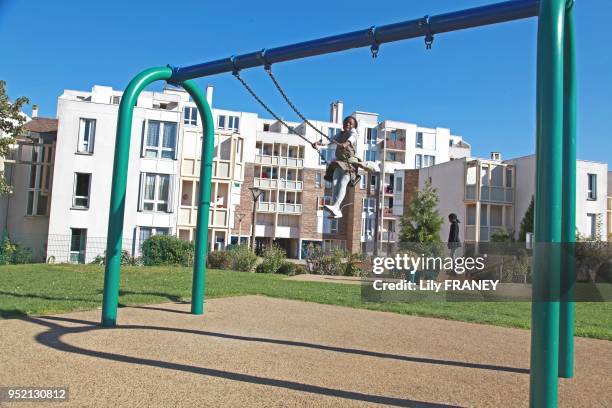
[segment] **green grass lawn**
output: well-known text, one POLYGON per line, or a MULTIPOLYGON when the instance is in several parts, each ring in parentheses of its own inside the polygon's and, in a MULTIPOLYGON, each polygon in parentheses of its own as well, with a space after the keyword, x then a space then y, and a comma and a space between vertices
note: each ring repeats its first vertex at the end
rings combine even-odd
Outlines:
MULTIPOLYGON (((496 325, 509 327, 530 328, 530 302, 430 302, 408 303, 362 303, 358 285, 292 281, 281 275, 256 274, 228 271, 209 270, 207 275, 206 298, 253 294, 351 307, 496 325)), ((5 318, 100 308, 102 300, 103 267, 92 265, 35 265, 0 266, 0 316, 5 318)), ((120 297, 120 305, 130 305, 176 301, 189 301, 191 293, 192 268, 178 267, 123 267, 120 297)), ((576 303, 576 334, 580 336, 612 340, 612 303, 576 303)))

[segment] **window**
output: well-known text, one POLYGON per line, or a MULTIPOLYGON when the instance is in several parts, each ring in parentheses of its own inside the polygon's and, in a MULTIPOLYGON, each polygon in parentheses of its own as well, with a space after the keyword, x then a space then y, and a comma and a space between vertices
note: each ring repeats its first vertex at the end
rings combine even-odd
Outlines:
POLYGON ((429 155, 424 155, 423 158, 423 167, 429 167, 435 165, 435 156, 429 155))
POLYGON ((365 237, 371 237, 373 236, 374 226, 374 220, 371 218, 365 218, 363 221, 363 234, 361 234, 365 237))
POLYGON ((512 188, 513 186, 513 169, 511 168, 507 168, 506 171, 506 188, 512 188))
POLYGON ((171 195, 170 192, 170 175, 146 173, 141 173, 141 199, 139 205, 139 210, 142 211, 167 212, 172 212, 172 211, 169 201, 171 195))
POLYGON ((169 228, 149 227, 138 227, 139 231, 138 235, 139 239, 139 248, 142 249, 142 244, 149 238, 154 235, 169 235, 169 228))
POLYGON ((334 157, 335 149, 325 148, 321 148, 320 151, 319 164, 321 165, 325 165, 332 162, 334 157))
POLYGON ((394 152, 387 152, 387 158, 385 158, 389 161, 398 161, 397 158, 397 154, 394 152))
POLYGON ((377 128, 366 128, 365 137, 365 143, 369 145, 375 145, 377 141, 377 128))
POLYGON ((587 195, 587 199, 590 200, 597 200, 597 175, 595 174, 589 174, 591 173, 587 174, 588 180, 587 195))
POLYGON ((338 233, 338 219, 332 219, 326 218, 324 219, 323 232, 325 234, 334 234, 338 233))
POLYGON ((340 133, 340 129, 336 128, 329 127, 327 130, 327 134, 330 139, 336 138, 335 137, 336 135, 340 133))
POLYGON ((22 144, 20 147, 25 155, 30 153, 31 157, 29 161, 31 161, 28 185, 26 213, 27 216, 42 216, 47 215, 48 211, 52 164, 53 149, 50 145, 46 145, 42 143, 35 143, 33 144, 22 144))
POLYGON ((74 180, 73 198, 72 205, 73 208, 88 209, 90 200, 90 188, 91 174, 85 173, 75 173, 74 180))
POLYGON ((416 135, 416 148, 422 148, 423 146, 423 133, 421 132, 417 132, 416 135))
POLYGON ((220 115, 218 116, 217 125, 218 129, 230 130, 237 131, 239 130, 239 118, 238 116, 226 115, 220 115))
POLYGON ((415 168, 418 169, 422 168, 422 155, 420 154, 416 154, 415 157, 415 168))
POLYGON ((597 214, 594 214, 590 213, 588 214, 587 215, 587 237, 594 240, 597 236, 597 214))
POLYGON ((177 123, 171 122, 165 122, 149 120, 145 137, 144 150, 143 157, 152 158, 159 158, 174 159, 176 151, 177 127, 177 123))
POLYGON ((376 159, 376 154, 377 152, 373 150, 365 150, 364 153, 364 160, 367 161, 375 161, 376 159))
POLYGON ((398 177, 396 178, 395 187, 395 192, 397 193, 402 192, 403 188, 403 179, 402 177, 398 177))
POLYGON ((319 196, 317 200, 318 200, 318 210, 322 210, 324 205, 331 205, 331 201, 332 197, 330 196, 319 196))
POLYGON ((454 142, 451 138, 449 141, 449 147, 452 147, 454 144, 454 142))
POLYGON ((362 199, 363 205, 363 210, 361 211, 368 212, 374 212, 375 210, 375 203, 376 201, 374 197, 366 197, 362 199))
POLYGON ((325 189, 330 189, 334 186, 333 185, 331 181, 325 180, 325 189))
POLYGON ((321 172, 316 172, 315 175, 315 182, 314 180, 315 187, 321 187, 321 181, 322 177, 321 172))
POLYGON ((111 104, 118 105, 120 104, 121 96, 111 96, 111 104))
POLYGON ((79 137, 77 151, 78 153, 93 154, 94 148, 95 131, 96 123, 96 119, 92 119, 80 118, 79 137))
POLYGON ((264 123, 263 126, 263 131, 265 132, 269 132, 270 130, 270 124, 266 123, 264 123))
POLYGON ((69 259, 70 263, 74 263, 85 264, 85 257, 87 234, 87 229, 77 228, 71 228, 71 233, 69 259))
POLYGON ((184 124, 189 125, 197 126, 197 108, 193 107, 185 107, 184 110, 184 124))

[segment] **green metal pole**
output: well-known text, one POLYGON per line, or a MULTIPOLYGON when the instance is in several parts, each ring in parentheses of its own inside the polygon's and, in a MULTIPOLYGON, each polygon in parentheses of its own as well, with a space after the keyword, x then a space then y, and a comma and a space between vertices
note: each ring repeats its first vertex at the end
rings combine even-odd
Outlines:
POLYGON ((564 106, 563 161, 563 192, 562 225, 563 257, 561 283, 559 354, 559 377, 566 378, 572 378, 574 373, 574 341, 575 283, 576 279, 575 266, 576 188, 576 87, 575 74, 576 70, 575 51, 575 37, 573 17, 573 1, 570 1, 566 10, 564 34, 564 106))
POLYGON ((186 91, 190 94, 197 106, 203 123, 203 135, 201 159, 200 174, 197 221, 195 243, 195 249, 194 268, 192 286, 192 292, 191 313, 198 315, 203 314, 204 310, 204 297, 206 266, 206 256, 208 244, 208 229, 212 171, 212 167, 214 144, 214 123, 211 109, 204 95, 194 82, 190 80, 184 82, 182 85, 186 91))
POLYGON ((142 72, 132 79, 123 93, 119 109, 115 146, 108 225, 106 257, 101 325, 111 327, 116 325, 119 286, 120 282, 120 264, 124 218, 125 201, 131 133, 133 110, 141 91, 149 84, 158 80, 168 80, 172 74, 172 70, 167 67, 153 67, 142 72))
POLYGON ((534 247, 531 340, 530 407, 556 407, 558 386, 559 318, 560 252, 558 248, 561 241, 563 133, 563 41, 565 0, 541 0, 539 16, 537 65, 536 170, 535 215, 535 243, 534 247))

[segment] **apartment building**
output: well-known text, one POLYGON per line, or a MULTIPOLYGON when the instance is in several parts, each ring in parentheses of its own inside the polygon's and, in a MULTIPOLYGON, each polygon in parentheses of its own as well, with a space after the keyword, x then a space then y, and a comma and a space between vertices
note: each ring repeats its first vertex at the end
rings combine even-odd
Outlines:
POLYGON ((612 171, 608 172, 607 195, 607 227, 608 241, 612 241, 612 171))
MULTIPOLYGON (((468 242, 488 242, 495 233, 505 230, 518 236, 521 222, 535 193, 535 155, 526 156, 503 161, 500 153, 494 151, 489 159, 465 157, 416 171, 405 171, 395 177, 404 177, 404 194, 399 194, 402 205, 398 208, 398 212, 411 200, 417 188, 423 188, 427 182, 437 189, 439 198, 438 211, 444 217, 451 213, 456 213, 461 221, 461 240, 468 242)), ((601 192, 607 186, 608 164, 577 160, 576 225, 577 232, 585 238, 607 239, 604 229, 607 224, 606 197, 601 192)), ((447 240, 450 224, 444 222, 441 232, 441 240, 447 240)))
POLYGON ((13 188, 13 193, 0 198, 0 229, 12 240, 32 250, 33 260, 38 261, 44 261, 46 256, 50 206, 54 166, 55 148, 58 124, 57 119, 38 117, 38 108, 34 104, 31 118, 24 126, 24 135, 16 140, 4 162, 4 174, 6 182, 13 188))
MULTIPOLYGON (((330 220, 321 208, 331 200, 331 184, 323 180, 326 166, 334 157, 334 145, 318 150, 276 121, 258 117, 255 113, 214 109, 215 137, 209 232, 210 249, 219 249, 231 244, 250 243, 253 202, 251 187, 261 191, 256 204, 255 238, 258 248, 274 244, 284 247, 290 257, 300 258, 310 244, 346 249, 356 252, 371 249, 376 215, 375 201, 379 199, 382 217, 379 241, 394 242, 398 219, 394 202, 395 170, 430 166, 469 155, 470 145, 444 128, 426 128, 405 122, 381 120, 378 114, 359 111, 351 113, 360 121, 356 151, 361 158, 381 163, 381 173, 361 180, 360 184, 347 192, 343 219, 330 220)), ((54 262, 90 262, 105 251, 118 109, 122 93, 109 87, 95 85, 89 92, 67 90, 58 98, 57 119, 44 121, 53 128, 40 128, 42 117, 29 122, 31 133, 20 149, 21 160, 13 182, 17 189, 9 208, 6 200, 1 201, 9 232, 39 253, 39 259, 54 262), (23 222, 11 212, 25 210, 27 219, 23 222)), ((153 234, 173 234, 187 241, 195 238, 202 138, 201 119, 194 104, 185 91, 169 87, 160 92, 142 92, 134 110, 124 214, 123 250, 138 257, 143 242, 153 234)), ((311 121, 315 127, 331 138, 339 132, 344 115, 342 101, 332 102, 329 121, 311 121)), ((295 130, 309 140, 321 139, 320 135, 304 123, 289 123, 295 130)), ((207 98, 212 106, 212 88, 207 88, 207 98)))

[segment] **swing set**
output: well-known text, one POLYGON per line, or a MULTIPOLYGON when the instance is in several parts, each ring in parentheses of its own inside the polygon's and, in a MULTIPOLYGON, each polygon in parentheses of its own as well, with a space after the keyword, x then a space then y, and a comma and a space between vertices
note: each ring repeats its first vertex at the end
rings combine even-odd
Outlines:
MULTIPOLYGON (((240 70, 263 66, 285 100, 299 117, 322 136, 329 139, 306 119, 289 99, 272 73, 272 64, 368 46, 375 58, 382 44, 424 36, 426 48, 430 49, 435 35, 453 31, 534 17, 538 20, 537 54, 535 239, 536 243, 570 243, 575 241, 576 153, 576 99, 573 0, 514 0, 500 3, 406 21, 254 52, 185 67, 155 67, 142 71, 131 80, 124 92, 120 102, 115 147, 109 216, 101 325, 109 327, 116 326, 120 275, 120 264, 130 143, 133 111, 140 93, 148 85, 156 81, 163 81, 184 88, 195 102, 202 118, 203 134, 196 234, 191 306, 192 314, 203 314, 210 198, 214 141, 214 124, 211 109, 202 92, 192 79, 231 72, 258 102, 278 121, 315 148, 315 144, 306 139, 271 110, 240 76, 240 70)), ((537 244, 534 249, 532 295, 530 405, 534 407, 557 407, 558 377, 571 378, 573 374, 574 336, 574 308, 573 295, 575 272, 571 262, 565 262, 563 253, 539 250, 537 244)))

